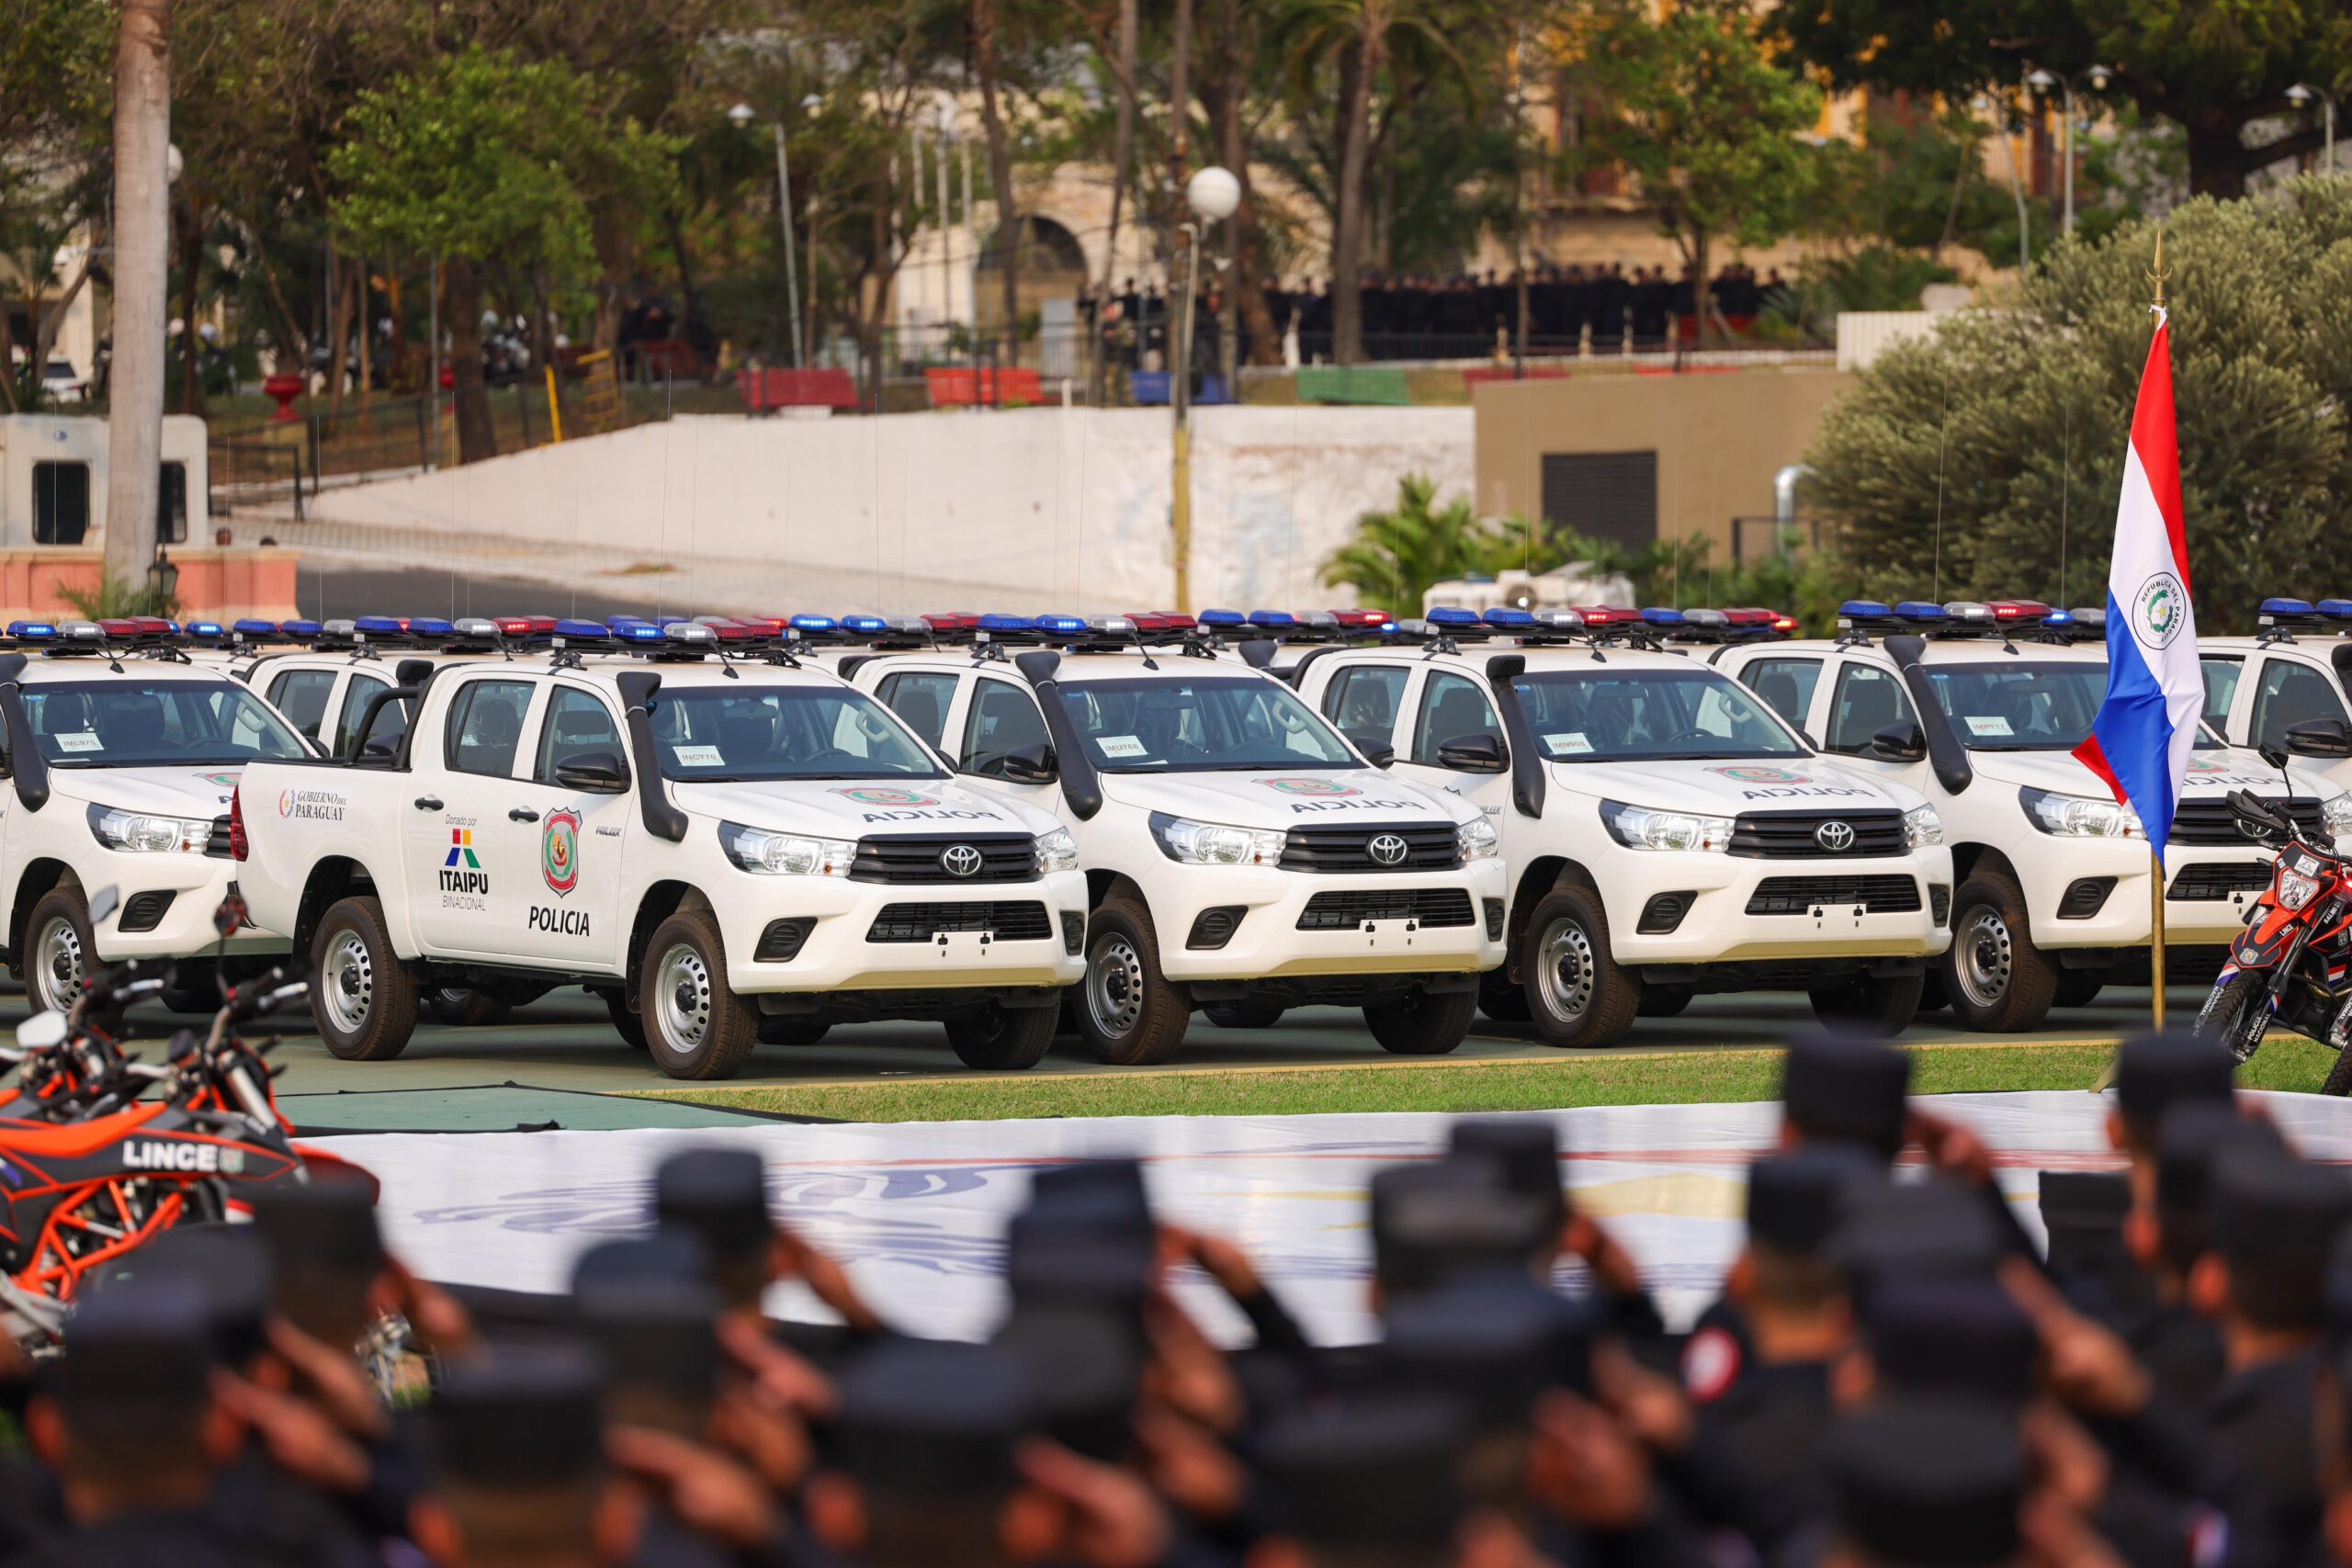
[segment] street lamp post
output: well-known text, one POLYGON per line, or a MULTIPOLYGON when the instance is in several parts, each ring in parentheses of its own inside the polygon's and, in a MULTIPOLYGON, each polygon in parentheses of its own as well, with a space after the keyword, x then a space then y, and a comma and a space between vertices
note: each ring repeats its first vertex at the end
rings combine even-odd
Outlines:
POLYGON ((2045 97, 2053 86, 2062 93, 2064 120, 2062 144, 2064 165, 2063 231, 2071 236, 2075 224, 2074 139, 2076 122, 2075 86, 2078 78, 2086 78, 2093 93, 2104 93, 2112 74, 2103 64, 2094 64, 2083 72, 2061 77, 2046 70, 2037 70, 2027 76, 2028 85, 2045 97))
POLYGON ((2335 137, 2335 102, 2333 93, 2303 84, 2298 84, 2287 89, 2286 97, 2300 107, 2307 107, 2315 98, 2322 104, 2324 115, 2324 144, 2323 169, 2331 174, 2335 172, 2334 141, 2335 137))
MULTIPOLYGON (((780 212, 784 242, 793 367, 799 368, 804 363, 797 282, 797 272, 786 130, 781 116, 772 126, 779 177, 780 212)), ((740 102, 728 112, 729 120, 740 128, 752 124, 758 116, 750 105, 740 102)))
POLYGON ((1238 209, 1241 192, 1238 177, 1220 166, 1207 166, 1193 174, 1186 186, 1186 200, 1196 220, 1182 227, 1187 237, 1185 289, 1179 312, 1176 362, 1170 367, 1170 401, 1173 419, 1171 507, 1176 608, 1188 613, 1192 604, 1189 565, 1192 528, 1190 423, 1190 380, 1196 306, 1199 253, 1206 234, 1216 222, 1230 217, 1238 209))

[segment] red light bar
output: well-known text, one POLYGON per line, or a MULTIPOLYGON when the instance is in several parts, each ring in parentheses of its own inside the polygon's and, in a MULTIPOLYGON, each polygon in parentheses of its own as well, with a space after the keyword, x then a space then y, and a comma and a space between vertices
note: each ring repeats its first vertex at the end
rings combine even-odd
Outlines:
POLYGON ((1642 617, 1637 610, 1625 607, 1598 606, 1577 606, 1577 610, 1588 628, 1639 622, 1642 617))
POLYGON ((1793 635, 1800 629, 1800 623, 1795 617, 1785 615, 1774 615, 1770 620, 1770 625, 1776 632, 1793 635))
POLYGON ((1149 613, 1163 624, 1164 629, 1186 631, 1197 629, 1196 618, 1188 613, 1163 610, 1149 613))
POLYGON ((1996 622, 2022 621, 2037 621, 2046 618, 2051 613, 2050 606, 2043 603, 2032 601, 2001 601, 1989 604, 1988 608, 1996 622))
POLYGON ((1723 611, 1727 625, 1734 627, 1772 626, 1779 618, 1774 612, 1761 607, 1733 607, 1723 611))
POLYGON ((970 611, 922 615, 923 622, 934 631, 960 631, 976 629, 979 615, 970 611))
POLYGON ((741 619, 729 616, 706 616, 699 618, 699 624, 710 627, 717 638, 722 641, 739 641, 752 639, 765 634, 758 627, 741 619))
POLYGON ((740 616, 736 617, 725 617, 740 626, 749 628, 746 635, 760 636, 780 636, 788 625, 784 619, 766 616, 740 616))
POLYGON ((1125 616, 1139 633, 1150 633, 1162 632, 1172 629, 1168 616, 1159 612, 1128 612, 1125 616))
POLYGON ((538 615, 494 616, 493 621, 502 636, 514 637, 554 632, 557 617, 538 615))
POLYGON ((1330 612, 1338 625, 1343 627, 1376 627, 1389 625, 1393 618, 1386 612, 1375 609, 1357 608, 1337 610, 1330 612))
POLYGON ((112 638, 130 637, 149 634, 151 626, 138 618, 110 618, 100 620, 97 625, 106 636, 112 638))

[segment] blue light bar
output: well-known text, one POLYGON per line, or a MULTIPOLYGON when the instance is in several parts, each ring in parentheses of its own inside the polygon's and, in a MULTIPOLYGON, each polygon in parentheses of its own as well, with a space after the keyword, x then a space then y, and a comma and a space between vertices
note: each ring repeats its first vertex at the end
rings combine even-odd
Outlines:
POLYGON ((1838 613, 1840 617, 1858 621, 1889 618, 1894 613, 1885 603, 1874 601, 1851 600, 1841 603, 1838 613))
POLYGON ((1084 618, 1074 615, 1048 614, 1034 617, 1032 624, 1035 630, 1051 635, 1060 636, 1083 634, 1087 629, 1087 623, 1084 618))
POLYGON ((804 614, 792 615, 787 623, 791 629, 803 633, 814 633, 831 632, 837 628, 837 624, 833 617, 824 615, 804 614))
POLYGON ((553 635, 560 638, 605 641, 612 635, 605 625, 591 620, 565 618, 558 620, 553 629, 553 635))
POLYGON ((1430 626, 1473 626, 1481 623, 1478 614, 1464 607, 1441 606, 1430 610, 1424 618, 1430 626))
MULTIPOLYGON (((642 620, 609 626, 611 636, 624 642, 650 643, 665 640, 666 628, 642 620)), ((562 624, 559 623, 558 632, 562 632, 562 624)))
POLYGON ((1495 627, 1520 629, 1535 627, 1538 624, 1535 617, 1530 611, 1510 607, 1497 607, 1486 611, 1481 618, 1485 624, 1495 627))
POLYGON ((2043 620, 2042 625, 2047 627, 2064 629, 2074 627, 2076 619, 2071 611, 2060 609, 2052 611, 2043 620))
POLYGON ((7 624, 6 635, 13 638, 30 640, 52 639, 58 635, 56 626, 52 623, 24 620, 15 620, 7 624))
POLYGON ((186 623, 185 633, 191 637, 201 639, 218 639, 225 635, 225 630, 220 622, 209 620, 198 620, 186 623))
POLYGON ((2316 611, 2322 617, 2332 620, 2352 620, 2352 600, 2337 598, 2323 599, 2317 603, 2316 611))
POLYGON ((1894 604, 1892 614, 1897 618, 1917 623, 1941 622, 1950 618, 1942 605, 1930 602, 1905 601, 1894 604))
POLYGON ((356 617, 353 623, 353 630, 358 634, 373 636, 401 636, 409 629, 396 617, 370 615, 356 617))
POLYGON ((2313 607, 2309 602, 2296 598, 2272 597, 2262 600, 2258 614, 2263 616, 2304 619, 2314 615, 2313 607))
POLYGON ((875 615, 854 614, 839 616, 839 623, 843 630, 854 633, 872 635, 888 633, 891 628, 889 620, 875 615))
POLYGON ((1646 625, 1670 626, 1685 625, 1685 617, 1679 611, 1669 607, 1651 606, 1643 608, 1642 618, 1646 625))
POLYGON ((290 619, 280 623, 275 629, 285 636, 299 637, 313 637, 319 636, 322 629, 320 622, 314 620, 290 619))
POLYGON ((1031 617, 1014 615, 990 613, 981 615, 978 620, 978 631, 995 633, 1026 632, 1035 628, 1036 621, 1031 617))
POLYGON ((643 617, 624 614, 606 617, 602 624, 604 627, 609 630, 616 630, 623 626, 649 624, 643 617))
POLYGON ((1268 628, 1286 628, 1295 626, 1298 623, 1295 615, 1289 612, 1272 610, 1254 610, 1248 615, 1248 624, 1253 626, 1268 628))
POLYGON ((1202 611, 1197 617, 1198 624, 1204 627, 1237 627, 1248 624, 1248 618, 1239 612, 1230 609, 1210 608, 1202 611))
POLYGON ((278 629, 277 623, 259 618, 239 618, 234 621, 232 630, 244 636, 275 636, 278 629))
POLYGON ((408 629, 412 635, 419 637, 445 637, 452 635, 455 629, 452 622, 446 619, 424 617, 416 617, 410 620, 408 629))

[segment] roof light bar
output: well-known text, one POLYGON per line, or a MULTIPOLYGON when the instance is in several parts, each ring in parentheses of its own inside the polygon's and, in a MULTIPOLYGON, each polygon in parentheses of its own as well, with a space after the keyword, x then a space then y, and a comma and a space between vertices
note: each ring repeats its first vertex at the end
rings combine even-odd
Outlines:
POLYGON ((2272 597, 2262 600, 2259 608, 2257 624, 2263 626, 2307 626, 2314 623, 2319 614, 2312 604, 2300 598, 2283 597, 2272 597))
POLYGON ((557 620, 551 629, 551 635, 561 642, 579 641, 595 643, 604 643, 612 640, 609 629, 605 625, 592 620, 564 618, 557 620))

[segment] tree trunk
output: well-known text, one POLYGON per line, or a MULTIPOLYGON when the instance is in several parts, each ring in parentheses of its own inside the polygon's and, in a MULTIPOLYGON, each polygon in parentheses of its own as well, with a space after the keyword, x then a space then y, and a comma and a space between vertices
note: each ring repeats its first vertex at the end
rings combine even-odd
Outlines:
POLYGON ((1107 229, 1102 286, 1098 292, 1093 350, 1095 356, 1094 405, 1100 408, 1107 400, 1108 366, 1102 332, 1103 319, 1115 285, 1119 239, 1125 195, 1133 165, 1139 0, 1120 0, 1117 26, 1115 71, 1118 96, 1114 118, 1114 164, 1111 214, 1107 229))
POLYGON ((1230 263, 1226 297, 1228 396, 1238 395, 1233 378, 1242 327, 1246 326, 1253 364, 1272 365, 1277 357, 1276 330, 1262 289, 1254 198, 1244 128, 1250 52, 1239 0, 1222 0, 1225 91, 1219 116, 1220 159, 1240 184, 1241 197, 1228 231, 1230 263))
POLYGON ((972 0, 971 26, 990 183, 995 198, 997 220, 991 248, 1001 290, 1002 328, 1006 335, 1006 363, 1010 363, 1018 341, 1019 316, 1018 271, 1020 220, 1013 192, 1011 152, 998 97, 998 30, 994 0, 972 0))
POLYGON ((360 430, 372 432, 373 373, 373 352, 372 282, 368 259, 363 255, 356 260, 354 274, 354 314, 356 332, 356 389, 360 430))
POLYGON ((346 283, 344 262, 331 240, 329 248, 327 273, 328 283, 329 356, 326 368, 330 420, 336 419, 342 411, 350 358, 350 330, 351 292, 346 283))
POLYGON ((445 265, 446 305, 450 340, 459 463, 471 463, 497 456, 496 442, 482 366, 481 319, 483 301, 480 275, 471 259, 452 257, 445 265))
POLYGON ((123 583, 141 583, 154 551, 160 483, 169 235, 167 164, 170 128, 169 0, 120 0, 113 108, 113 332, 104 570, 123 583))
POLYGON ((200 416, 203 412, 201 368, 201 344, 198 334, 203 227, 200 203, 192 194, 187 205, 174 207, 181 286, 181 380, 180 412, 200 416))
MULTIPOLYGON (((1710 238, 1703 223, 1694 224, 1690 250, 1691 265, 1693 271, 1693 306, 1698 333, 1697 344, 1702 348, 1708 340, 1711 310, 1711 297, 1709 288, 1710 238)), ((1674 346, 1679 351, 1679 322, 1669 329, 1674 332, 1678 340, 1674 346)))
POLYGON ((2200 118, 2185 125, 2189 168, 2189 185, 2191 196, 2211 196, 2222 200, 2239 199, 2245 194, 2247 167, 2240 121, 2217 116, 2200 118))
POLYGON ((1363 360, 1361 277, 1363 246, 1371 93, 1378 67, 1377 38, 1368 37, 1348 50, 1340 71, 1345 101, 1331 262, 1334 360, 1343 366, 1363 360))

